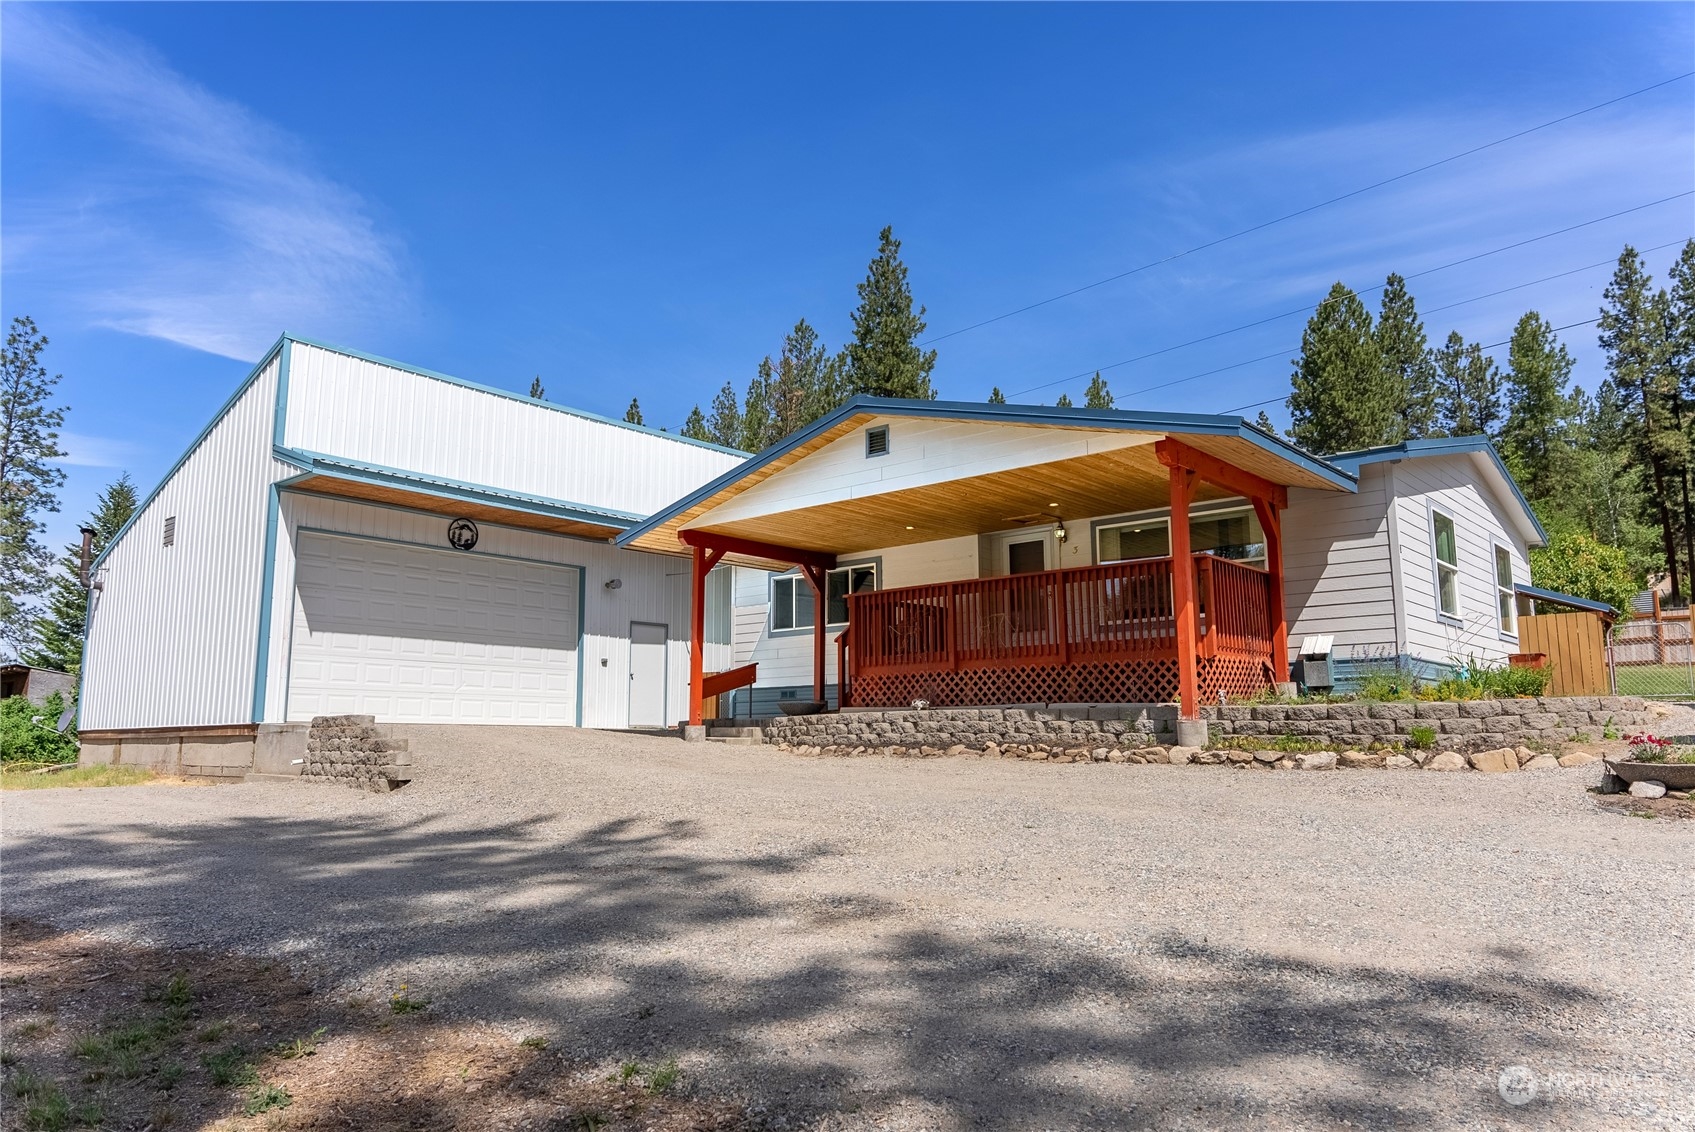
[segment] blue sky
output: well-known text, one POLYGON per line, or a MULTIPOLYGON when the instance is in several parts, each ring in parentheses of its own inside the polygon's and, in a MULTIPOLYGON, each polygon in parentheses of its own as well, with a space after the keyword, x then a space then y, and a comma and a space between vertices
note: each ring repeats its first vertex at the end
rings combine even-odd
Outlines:
MULTIPOLYGON (((67 539, 99 488, 124 469, 149 488, 283 329, 521 391, 539 373, 552 400, 616 416, 638 395, 650 424, 673 426, 729 378, 741 386, 799 316, 839 346, 880 226, 892 223, 937 336, 1695 68, 1695 9, 1688 5, 968 6, 10 5, 3 7, 0 315, 32 314, 53 340, 46 361, 64 375, 70 479, 54 541, 67 539)), ((1336 278, 1361 289, 1695 188, 1695 81, 1686 80, 1174 262, 942 341, 936 381, 944 398, 981 399, 997 384, 1019 401, 1050 402, 1102 367, 1122 407, 1217 412, 1284 394, 1303 314, 1121 366, 1114 363, 1314 304, 1336 278)), ((1424 311, 1614 258, 1625 241, 1647 249, 1695 236, 1695 198, 1685 197, 1411 281, 1424 311)), ((1428 314, 1427 329, 1493 344, 1532 307, 1559 325, 1593 317, 1609 272, 1601 267, 1428 314)), ((1589 388, 1601 375, 1592 327, 1565 333, 1589 388)), ((1676 252, 1669 246, 1648 256, 1660 276, 1676 252)))

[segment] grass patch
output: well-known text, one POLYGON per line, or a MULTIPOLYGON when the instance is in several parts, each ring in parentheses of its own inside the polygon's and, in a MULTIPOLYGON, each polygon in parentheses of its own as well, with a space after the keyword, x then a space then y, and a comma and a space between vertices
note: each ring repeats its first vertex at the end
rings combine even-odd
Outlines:
POLYGON ((669 1091, 677 1082, 680 1076, 680 1068, 676 1059, 670 1059, 660 1064, 652 1067, 646 1073, 646 1086, 650 1092, 661 1093, 669 1091))
POLYGON ((20 1069, 11 1079, 9 1090, 21 1110, 22 1126, 30 1132, 60 1132, 74 1127, 97 1126, 103 1122, 104 1112, 97 1103, 90 1101, 74 1103, 55 1080, 20 1069))
POLYGON ((403 983, 397 991, 392 993, 390 999, 391 1012, 395 1014, 406 1014, 424 1011, 428 1007, 430 999, 413 996, 410 992, 408 984, 403 983))
POLYGON ((0 789, 12 790, 58 788, 76 788, 141 785, 160 780, 151 769, 122 765, 101 765, 79 768, 51 774, 36 774, 19 766, 0 767, 0 789))
POLYGON ((248 1096, 243 1109, 244 1114, 249 1117, 256 1116, 276 1108, 284 1108, 292 1103, 292 1098, 288 1091, 280 1086, 260 1084, 254 1087, 248 1096))
POLYGON ((1671 697, 1695 695, 1695 674, 1688 665, 1621 665, 1615 667, 1616 690, 1619 695, 1650 697, 1671 697))
POLYGON ((275 1052, 279 1057, 289 1060, 312 1056, 316 1050, 317 1044, 327 1032, 326 1028, 320 1027, 312 1032, 308 1037, 295 1039, 279 1045, 275 1052))
POLYGON ((1416 724, 1408 728, 1409 746, 1419 750, 1428 750, 1435 748, 1437 740, 1437 731, 1433 726, 1416 724))
POLYGON ((202 1056, 201 1063, 207 1071, 214 1086, 222 1087, 237 1086, 251 1086, 257 1084, 257 1073, 253 1065, 247 1061, 246 1051, 237 1045, 219 1052, 202 1056))
POLYGON ((547 1039, 537 1036, 523 1038, 519 1043, 521 1048, 537 1051, 544 1051, 548 1045, 547 1039))

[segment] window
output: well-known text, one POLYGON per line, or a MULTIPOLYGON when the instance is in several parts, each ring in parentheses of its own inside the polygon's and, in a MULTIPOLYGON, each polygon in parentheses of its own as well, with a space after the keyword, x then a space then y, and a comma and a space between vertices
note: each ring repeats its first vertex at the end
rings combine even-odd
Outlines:
POLYGON ((1432 511, 1432 536, 1436 573, 1436 584, 1439 610, 1444 616, 1459 617, 1457 542, 1456 528, 1452 518, 1438 511, 1432 511))
POLYGON ((705 642, 711 644, 732 644, 733 586, 733 567, 721 565, 713 569, 708 575, 704 592, 704 618, 705 642))
POLYGON ((804 575, 790 574, 772 579, 771 616, 771 629, 776 630, 789 630, 812 627, 815 614, 815 602, 812 587, 804 575))
POLYGON ((163 547, 170 547, 174 545, 175 540, 176 520, 176 516, 167 516, 164 522, 163 535, 163 547))
POLYGON ((866 431, 866 454, 868 458, 886 455, 889 451, 889 430, 887 425, 871 428, 866 431))
POLYGON ((848 604, 846 599, 848 594, 876 590, 877 572, 875 563, 850 566, 829 571, 826 580, 826 621, 829 626, 846 626, 848 619, 848 604))
POLYGON ((1494 548, 1499 626, 1502 634, 1510 636, 1516 635, 1516 593, 1513 580, 1511 554, 1507 548, 1498 545, 1494 548))
MULTIPOLYGON (((1266 566, 1266 544, 1257 516, 1251 507, 1190 514, 1191 551, 1195 553, 1210 552, 1220 557, 1262 568, 1266 566)), ((1096 530, 1096 562, 1100 564, 1166 556, 1170 554, 1169 519, 1163 516, 1099 526, 1096 530)))
MULTIPOLYGON (((772 579, 771 626, 772 630, 804 630, 813 628, 816 610, 813 589, 803 574, 788 574, 772 579)), ((825 584, 827 627, 845 626, 848 620, 847 595, 877 589, 877 563, 870 562, 837 568, 827 572, 825 584)))

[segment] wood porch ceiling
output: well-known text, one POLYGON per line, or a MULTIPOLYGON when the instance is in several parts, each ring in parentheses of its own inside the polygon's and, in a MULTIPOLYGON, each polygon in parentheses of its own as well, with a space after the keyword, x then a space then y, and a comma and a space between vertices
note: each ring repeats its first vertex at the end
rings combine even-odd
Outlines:
MULTIPOLYGON (((1045 524, 1060 518, 1071 520, 1165 507, 1169 502, 1169 474, 1149 444, 940 483, 903 489, 719 524, 703 523, 688 529, 838 555, 1045 524)), ((1233 494, 1204 482, 1197 485, 1197 502, 1228 498, 1233 494)))
POLYGON ((421 492, 322 475, 312 475, 288 484, 288 490, 377 503, 437 514, 450 518, 470 518, 476 522, 545 532, 601 541, 612 538, 619 533, 620 528, 485 504, 454 500, 421 492))

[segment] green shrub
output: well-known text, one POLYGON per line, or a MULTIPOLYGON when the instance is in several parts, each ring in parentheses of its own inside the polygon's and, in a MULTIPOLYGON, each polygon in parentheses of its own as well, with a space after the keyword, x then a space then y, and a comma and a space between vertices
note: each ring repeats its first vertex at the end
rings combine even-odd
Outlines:
POLYGON ((1436 746, 1437 732, 1435 727, 1427 725, 1414 725, 1408 728, 1409 745, 1415 749, 1424 750, 1432 749, 1436 746))
POLYGON ((0 701, 0 762, 11 763, 54 764, 75 761, 79 749, 74 736, 59 734, 55 725, 67 706, 60 693, 54 692, 40 705, 23 696, 13 696, 0 701))
POLYGON ((1455 675, 1438 682, 1434 689, 1434 698, 1441 700, 1472 700, 1544 695, 1552 675, 1551 667, 1536 667, 1504 666, 1491 668, 1479 666, 1473 659, 1468 659, 1455 675))

